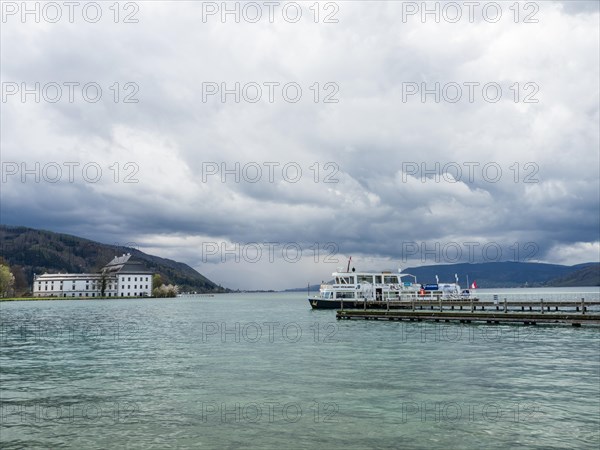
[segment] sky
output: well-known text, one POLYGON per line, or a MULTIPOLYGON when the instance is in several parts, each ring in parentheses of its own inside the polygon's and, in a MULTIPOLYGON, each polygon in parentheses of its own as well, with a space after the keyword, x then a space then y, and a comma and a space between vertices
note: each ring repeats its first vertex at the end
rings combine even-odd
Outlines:
POLYGON ((525 261, 572 264, 600 260, 600 132, 599 95, 600 16, 597 1, 483 2, 376 2, 372 1, 272 2, 10 2, 2 1, 0 73, 2 85, 0 144, 2 165, 0 222, 68 233, 109 244, 127 245, 148 253, 185 262, 215 282, 233 289, 285 289, 329 279, 332 272, 351 263, 358 270, 377 270, 462 262, 525 261))

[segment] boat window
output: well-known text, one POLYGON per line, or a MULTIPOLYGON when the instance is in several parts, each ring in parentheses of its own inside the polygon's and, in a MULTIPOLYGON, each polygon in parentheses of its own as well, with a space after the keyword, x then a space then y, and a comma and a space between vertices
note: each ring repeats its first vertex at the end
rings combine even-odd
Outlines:
POLYGON ((358 282, 359 284, 364 283, 373 283, 373 276, 371 275, 358 275, 358 282))
POLYGON ((355 293, 353 292, 347 292, 341 291, 343 292, 336 292, 336 298, 338 299, 342 299, 355 298, 355 293))
POLYGON ((375 278, 375 282, 376 284, 380 284, 382 283, 382 279, 381 275, 376 275, 375 278))
POLYGON ((338 284, 354 284, 354 276, 347 276, 343 277, 339 277, 338 280, 338 284))
POLYGON ((396 284, 398 283, 398 279, 397 276, 393 275, 386 275, 384 278, 384 283, 387 284, 396 284))

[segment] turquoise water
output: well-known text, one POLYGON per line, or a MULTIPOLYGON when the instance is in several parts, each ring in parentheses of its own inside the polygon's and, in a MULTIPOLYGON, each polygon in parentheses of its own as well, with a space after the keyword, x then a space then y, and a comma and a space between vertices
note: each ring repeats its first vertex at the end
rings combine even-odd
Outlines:
POLYGON ((600 438, 600 330, 593 328, 503 326, 352 321, 335 321, 335 311, 311 311, 304 294, 244 294, 157 300, 49 301, 0 303, 1 448, 299 448, 508 449, 598 448, 600 438))

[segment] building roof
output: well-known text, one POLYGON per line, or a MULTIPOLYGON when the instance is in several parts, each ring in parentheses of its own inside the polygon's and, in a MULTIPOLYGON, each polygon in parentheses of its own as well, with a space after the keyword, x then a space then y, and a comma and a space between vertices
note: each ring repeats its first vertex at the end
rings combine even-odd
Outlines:
POLYGON ((123 274, 152 274, 153 272, 149 271, 141 261, 131 260, 131 254, 127 253, 117 257, 117 256, 112 260, 105 266, 103 267, 102 271, 107 272, 112 274, 116 273, 123 274))
POLYGON ((153 272, 147 269, 144 264, 140 261, 131 260, 131 254, 127 253, 113 259, 97 273, 79 273, 75 274, 61 273, 51 274, 45 273, 42 275, 35 275, 35 280, 42 278, 45 280, 58 279, 85 279, 100 278, 103 273, 109 276, 115 276, 119 274, 153 275, 153 272))

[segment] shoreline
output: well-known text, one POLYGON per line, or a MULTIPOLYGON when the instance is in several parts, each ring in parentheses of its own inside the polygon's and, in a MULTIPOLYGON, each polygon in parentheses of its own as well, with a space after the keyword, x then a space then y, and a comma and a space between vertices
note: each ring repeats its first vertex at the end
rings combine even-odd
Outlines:
POLYGON ((0 297, 0 302, 30 301, 76 301, 80 300, 84 301, 95 300, 119 300, 140 299, 144 299, 148 300, 153 299, 173 299, 181 297, 192 297, 196 296, 207 297, 214 297, 215 294, 211 293, 205 293, 203 294, 181 295, 173 297, 141 297, 137 296, 121 297, 5 297, 0 297))
POLYGON ((5 298, 0 298, 0 302, 28 301, 77 301, 100 300, 117 300, 140 299, 146 299, 169 298, 176 298, 174 297, 9 297, 5 298))

